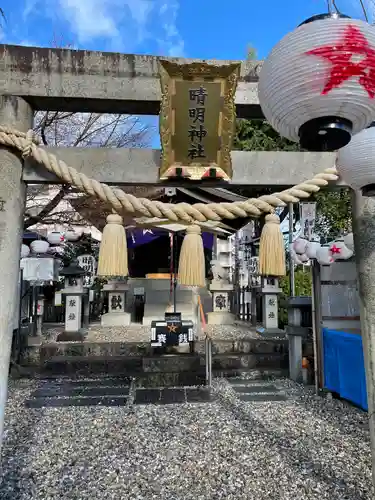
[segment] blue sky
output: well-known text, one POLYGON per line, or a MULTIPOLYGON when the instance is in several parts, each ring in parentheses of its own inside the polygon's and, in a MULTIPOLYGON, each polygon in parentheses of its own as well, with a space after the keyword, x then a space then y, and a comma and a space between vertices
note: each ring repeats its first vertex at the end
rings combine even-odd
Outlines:
MULTIPOLYGON (((0 6, 4 11, 7 19, 0 32, 0 43, 56 47, 68 47, 93 50, 112 51, 145 54, 224 59, 244 59, 249 45, 257 49, 258 58, 264 58, 281 37, 311 15, 326 12, 326 0, 271 0, 258 2, 254 0, 233 0, 229 3, 220 0, 121 0, 0 0, 0 6)), ((341 11, 354 17, 362 17, 359 0, 336 0, 341 11)), ((367 0, 369 11, 374 10, 374 0, 367 0)), ((153 145, 158 148, 158 139, 154 139, 153 145)))
MULTIPOLYGON (((7 17, 0 38, 3 43, 49 46, 72 46, 76 48, 168 55, 204 58, 241 59, 245 57, 248 44, 255 47, 260 58, 265 57, 274 44, 286 33, 309 16, 326 11, 326 0, 269 0, 263 3, 252 0, 234 0, 229 3, 218 0, 142 0, 0 0, 0 4, 7 17)), ((337 0, 338 6, 349 15, 361 16, 359 0, 337 0)))

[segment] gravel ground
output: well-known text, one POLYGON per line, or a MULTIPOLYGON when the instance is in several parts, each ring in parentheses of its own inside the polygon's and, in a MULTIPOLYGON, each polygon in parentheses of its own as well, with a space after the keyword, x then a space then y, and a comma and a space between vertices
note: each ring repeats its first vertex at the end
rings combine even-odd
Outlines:
POLYGON ((240 402, 226 380, 216 379, 213 384, 217 399, 214 403, 155 406, 132 406, 117 408, 76 408, 27 410, 23 406, 24 399, 36 385, 36 381, 11 381, 6 418, 5 441, 3 449, 3 480, 0 486, 0 499, 5 500, 91 499, 142 500, 201 500, 205 499, 248 500, 284 499, 303 500, 370 500, 371 468, 367 414, 341 402, 314 398, 311 392, 287 381, 275 382, 289 397, 287 402, 246 403, 240 402))
MULTIPOLYGON (((90 327, 85 340, 91 342, 145 342, 149 342, 150 338, 150 327, 134 324, 133 325, 121 327, 107 327, 103 328, 95 325, 90 327)), ((207 325, 207 333, 211 334, 214 339, 219 340, 232 340, 255 339, 261 338, 254 328, 249 328, 248 324, 243 326, 240 322, 234 325, 207 325)), ((52 340, 53 335, 49 336, 52 340)), ((205 338, 202 335, 201 339, 205 338)))

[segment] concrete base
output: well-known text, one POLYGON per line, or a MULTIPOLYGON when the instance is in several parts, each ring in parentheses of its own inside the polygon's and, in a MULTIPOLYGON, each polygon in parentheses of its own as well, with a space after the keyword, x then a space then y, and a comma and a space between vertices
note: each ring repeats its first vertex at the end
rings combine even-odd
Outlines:
POLYGON ((101 326, 105 327, 118 326, 126 326, 130 325, 131 319, 131 314, 126 312, 111 312, 113 313, 108 313, 103 315, 101 318, 101 326))
POLYGON ((235 316, 231 313, 226 311, 214 311, 216 312, 211 312, 207 313, 207 324, 222 325, 229 325, 234 324, 235 320, 235 316))
POLYGON ((64 331, 57 336, 56 341, 59 342, 73 342, 71 341, 81 342, 84 340, 85 336, 83 332, 81 331, 74 332, 70 332, 64 331))
POLYGON ((286 335, 284 330, 277 328, 269 328, 267 329, 263 327, 257 327, 256 332, 266 337, 285 337, 286 335))

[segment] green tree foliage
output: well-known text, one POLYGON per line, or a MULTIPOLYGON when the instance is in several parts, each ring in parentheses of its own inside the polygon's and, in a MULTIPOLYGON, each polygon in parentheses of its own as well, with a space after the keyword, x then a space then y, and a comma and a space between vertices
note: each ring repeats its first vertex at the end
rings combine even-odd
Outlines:
POLYGON ((270 124, 265 121, 259 120, 250 120, 238 119, 236 127, 236 133, 234 143, 234 149, 238 150, 249 151, 298 151, 299 149, 298 144, 295 143, 283 138, 274 130, 270 124))
MULTIPOLYGON (((326 239, 332 239, 338 236, 342 232, 351 230, 351 195, 350 190, 341 189, 339 190, 323 190, 310 200, 317 202, 317 219, 316 232, 326 239)), ((236 133, 234 143, 234 149, 248 151, 299 151, 299 145, 286 139, 281 137, 266 121, 258 120, 245 120, 241 119, 237 120, 236 133)), ((244 191, 240 194, 246 195, 244 191)))

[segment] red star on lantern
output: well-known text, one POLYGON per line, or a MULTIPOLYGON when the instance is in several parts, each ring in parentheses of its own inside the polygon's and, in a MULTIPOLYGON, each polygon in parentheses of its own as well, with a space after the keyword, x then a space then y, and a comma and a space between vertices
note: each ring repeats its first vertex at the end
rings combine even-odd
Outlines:
POLYGON ((323 89, 322 94, 327 94, 333 89, 338 87, 345 81, 352 77, 359 77, 358 81, 368 93, 369 98, 374 98, 375 94, 375 50, 371 47, 359 28, 353 25, 350 25, 345 28, 342 40, 331 46, 323 46, 306 52, 307 55, 314 55, 323 58, 331 63, 331 67, 328 78, 323 89))
POLYGON ((341 252, 341 248, 337 247, 336 245, 332 245, 331 249, 330 247, 330 252, 333 254, 340 254, 341 252))

